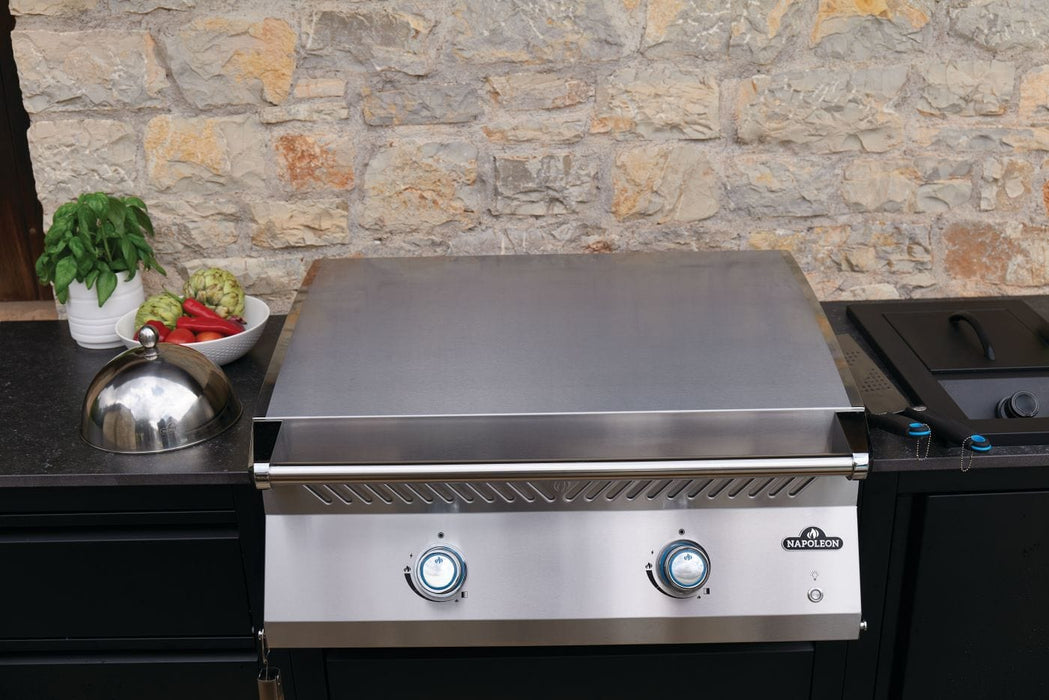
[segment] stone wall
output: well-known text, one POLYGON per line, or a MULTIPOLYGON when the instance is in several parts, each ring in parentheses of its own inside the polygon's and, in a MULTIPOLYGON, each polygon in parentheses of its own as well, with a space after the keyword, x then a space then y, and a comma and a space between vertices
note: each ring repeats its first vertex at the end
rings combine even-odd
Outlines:
POLYGON ((31 117, 30 147, 45 216, 78 192, 100 189, 143 196, 157 225, 159 257, 175 278, 206 263, 229 267, 279 310, 285 309, 309 261, 317 257, 783 248, 792 250, 822 299, 1049 292, 1049 17, 1044 0, 439 0, 357 2, 318 0, 10 0, 17 24, 13 39, 25 106, 31 117))

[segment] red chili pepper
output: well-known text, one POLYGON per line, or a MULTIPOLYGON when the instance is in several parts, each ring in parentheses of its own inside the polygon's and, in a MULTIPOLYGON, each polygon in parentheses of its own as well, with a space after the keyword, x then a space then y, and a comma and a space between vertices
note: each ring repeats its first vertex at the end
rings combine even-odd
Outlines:
MULTIPOLYGON (((167 326, 160 321, 155 319, 151 319, 144 324, 154 328, 158 334, 158 341, 163 341, 171 331, 167 326)), ((133 339, 138 340, 138 332, 137 330, 133 339)))
POLYGON ((209 318, 216 318, 221 319, 222 317, 214 311, 192 297, 187 297, 182 303, 182 307, 184 311, 194 317, 209 318))
POLYGON ((242 332, 243 328, 240 325, 222 318, 211 318, 184 316, 177 318, 176 328, 183 328, 193 332, 210 331, 214 331, 220 333, 225 336, 233 335, 242 332))

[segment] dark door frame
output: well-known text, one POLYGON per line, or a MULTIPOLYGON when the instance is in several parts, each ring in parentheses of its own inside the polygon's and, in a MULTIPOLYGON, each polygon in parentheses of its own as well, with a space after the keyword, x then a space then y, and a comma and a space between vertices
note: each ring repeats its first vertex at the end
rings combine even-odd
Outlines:
POLYGON ((50 288, 38 284, 33 266, 43 247, 42 210, 37 198, 26 133, 29 126, 29 119, 24 108, 13 55, 11 33, 16 23, 9 10, 9 0, 1 0, 4 8, 0 14, 0 301, 23 301, 48 299, 52 297, 50 288))

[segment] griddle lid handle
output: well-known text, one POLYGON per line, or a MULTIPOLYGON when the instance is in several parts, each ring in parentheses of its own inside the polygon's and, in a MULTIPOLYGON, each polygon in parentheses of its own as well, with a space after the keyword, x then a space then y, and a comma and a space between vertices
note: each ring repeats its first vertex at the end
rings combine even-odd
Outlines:
POLYGON ((962 321, 967 323, 973 328, 982 347, 986 359, 993 362, 996 358, 994 351, 987 334, 979 320, 969 312, 962 311, 953 314, 948 318, 951 324, 956 330, 962 321))
POLYGON ((299 486, 309 484, 348 483, 465 482, 553 480, 644 479, 686 479, 716 477, 769 476, 846 476, 852 478, 864 478, 868 466, 867 454, 860 454, 808 457, 788 457, 676 460, 658 460, 639 462, 587 462, 416 464, 289 465, 254 463, 253 470, 257 489, 267 489, 278 486, 299 486))

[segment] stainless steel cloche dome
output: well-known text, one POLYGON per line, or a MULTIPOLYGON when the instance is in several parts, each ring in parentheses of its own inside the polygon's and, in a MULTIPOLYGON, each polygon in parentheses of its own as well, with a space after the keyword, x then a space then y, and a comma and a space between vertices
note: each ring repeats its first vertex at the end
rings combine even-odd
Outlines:
POLYGON ((81 434, 85 441, 98 449, 120 453, 157 453, 195 445, 216 436, 237 422, 243 410, 225 373, 205 356, 193 349, 175 344, 158 344, 157 332, 147 325, 139 333, 140 347, 129 349, 109 362, 93 379, 86 393, 81 418, 81 434))

